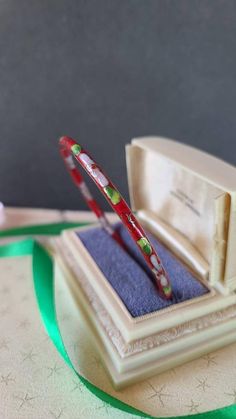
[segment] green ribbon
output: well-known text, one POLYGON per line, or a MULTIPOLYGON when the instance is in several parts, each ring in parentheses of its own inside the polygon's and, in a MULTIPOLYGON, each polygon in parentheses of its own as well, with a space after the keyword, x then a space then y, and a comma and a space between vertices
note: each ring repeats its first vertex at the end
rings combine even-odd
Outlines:
POLYGON ((21 236, 30 235, 59 235, 62 230, 72 228, 79 227, 88 224, 87 222, 81 223, 83 222, 77 223, 79 222, 60 222, 58 223, 44 224, 25 226, 15 228, 7 229, 0 231, 0 238, 9 237, 21 236))
MULTIPOLYGON (((113 407, 128 413, 141 417, 156 419, 162 419, 158 416, 151 416, 144 412, 140 411, 105 392, 82 376, 76 371, 71 361, 64 345, 57 320, 56 314, 54 292, 54 269, 53 260, 43 246, 32 239, 28 239, 1 246, 0 247, 0 257, 12 257, 32 255, 32 264, 34 288, 39 309, 43 323, 48 334, 60 354, 65 361, 73 370, 77 376, 87 388, 91 392, 97 397, 113 407)), ((0 237, 4 237, 31 234, 59 234, 63 229, 83 225, 86 223, 54 223, 56 224, 41 225, 16 228, 9 230, 4 230, 0 233, 0 237)), ((236 418, 236 404, 208 412, 190 415, 170 417, 164 419, 229 419, 236 418)))

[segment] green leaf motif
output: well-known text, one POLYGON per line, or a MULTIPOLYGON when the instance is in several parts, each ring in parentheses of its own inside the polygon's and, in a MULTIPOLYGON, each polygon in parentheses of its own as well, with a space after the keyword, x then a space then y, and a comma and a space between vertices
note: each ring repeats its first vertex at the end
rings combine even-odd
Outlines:
POLYGON ((116 205, 120 202, 121 198, 121 197, 118 191, 109 186, 105 186, 107 187, 104 187, 104 191, 114 205, 116 205))
POLYGON ((77 144, 75 144, 71 147, 71 151, 72 151, 74 155, 79 155, 81 151, 81 146, 77 144))
POLYGON ((170 295, 171 291, 171 287, 164 287, 163 290, 165 294, 166 295, 170 295))
POLYGON ((147 255, 151 255, 152 251, 152 249, 151 245, 148 240, 144 237, 143 237, 137 241, 137 243, 140 247, 147 255))

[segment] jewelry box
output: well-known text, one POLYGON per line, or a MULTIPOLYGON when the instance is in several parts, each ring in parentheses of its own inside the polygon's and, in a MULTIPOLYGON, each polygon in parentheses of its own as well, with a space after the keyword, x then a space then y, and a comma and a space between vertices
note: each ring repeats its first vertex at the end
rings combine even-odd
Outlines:
POLYGON ((137 249, 121 223, 115 221, 115 226, 129 250, 129 254, 117 244, 100 225, 95 224, 63 232, 59 239, 54 239, 60 265, 64 271, 74 295, 85 316, 93 340, 115 387, 120 388, 169 369, 236 341, 236 259, 234 255, 236 244, 236 168, 204 152, 168 139, 157 137, 133 139, 126 149, 126 154, 129 190, 131 205, 159 255, 172 283, 173 300, 165 300, 159 296, 150 274, 137 249))

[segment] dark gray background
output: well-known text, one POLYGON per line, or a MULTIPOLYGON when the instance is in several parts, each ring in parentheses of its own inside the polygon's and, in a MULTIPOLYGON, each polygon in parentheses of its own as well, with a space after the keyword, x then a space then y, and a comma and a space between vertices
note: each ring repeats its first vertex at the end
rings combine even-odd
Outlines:
POLYGON ((68 208, 86 208, 64 168, 57 151, 57 138, 64 133, 76 137, 96 158, 127 197, 124 145, 133 137, 154 134, 171 137, 183 142, 199 147, 236 164, 236 145, 235 141, 236 125, 235 111, 236 99, 236 1, 110 0, 74 1, 16 0, 0 0, 0 200, 9 205, 68 208))

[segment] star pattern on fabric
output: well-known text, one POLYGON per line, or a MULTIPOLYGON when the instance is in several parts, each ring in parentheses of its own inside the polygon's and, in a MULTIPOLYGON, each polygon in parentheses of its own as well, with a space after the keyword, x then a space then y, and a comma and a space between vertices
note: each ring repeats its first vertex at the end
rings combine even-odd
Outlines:
POLYGON ((9 307, 6 307, 0 310, 0 316, 3 317, 7 314, 9 314, 9 307))
POLYGON ((226 395, 232 398, 234 403, 236 403, 236 389, 234 389, 232 393, 226 393, 225 391, 225 395, 226 395))
POLYGON ((5 286, 1 288, 0 293, 4 295, 6 295, 10 293, 10 291, 9 287, 5 286))
POLYGON ((59 411, 60 412, 56 413, 51 410, 49 412, 54 419, 60 419, 62 416, 65 409, 63 408, 64 409, 59 409, 59 411))
MULTIPOLYGON (((104 419, 117 415, 123 419, 128 415, 114 410, 99 400, 94 399, 92 404, 87 388, 78 380, 70 376, 64 390, 63 397, 68 401, 65 410, 58 397, 58 389, 64 379, 63 364, 53 365, 57 358, 51 350, 52 346, 49 337, 44 331, 39 320, 33 320, 32 314, 35 306, 34 294, 31 292, 32 280, 28 261, 21 264, 19 257, 16 263, 14 260, 8 268, 4 262, 0 284, 0 316, 4 318, 0 327, 0 390, 15 401, 7 406, 7 397, 0 406, 0 417, 4 417, 4 409, 9 408, 9 418, 21 416, 28 419, 35 419, 42 413, 46 419, 62 419, 77 416, 82 418, 84 410, 92 418, 98 416, 104 419), (39 410, 37 393, 43 396, 43 413, 39 410), (47 375, 53 379, 47 382, 47 375), (30 356, 30 347, 34 355, 30 356), (7 268, 12 271, 7 275, 7 268), (14 303, 9 299, 14 296, 14 303), (20 359, 26 356, 25 362, 20 359), (32 388, 32 378, 34 383, 32 388)), ((208 403, 217 391, 215 403, 222 403, 226 404, 236 403, 236 388, 233 381, 233 374, 225 381, 225 373, 236 367, 236 360, 233 356, 233 349, 230 353, 231 363, 223 363, 229 353, 223 350, 189 363, 190 367, 183 366, 176 369, 169 370, 168 374, 150 379, 153 388, 144 381, 141 389, 139 383, 135 389, 135 397, 129 387, 117 395, 119 398, 143 410, 146 402, 155 415, 157 406, 161 410, 161 403, 158 396, 154 394, 156 390, 160 392, 160 396, 165 404, 165 414, 183 414, 197 413, 202 410, 209 410, 208 403), (181 380, 181 407, 179 403, 178 376, 181 380), (184 382, 184 378, 191 374, 192 369, 200 374, 192 375, 191 379, 184 382), (171 387, 170 403, 166 395, 170 389, 169 383, 171 387), (215 379, 214 386, 210 385, 213 377, 215 379), (218 394, 223 395, 223 401, 218 398, 218 394), (166 386, 161 387, 164 382, 166 386)), ((71 351, 75 350, 79 368, 80 361, 86 354, 86 367, 97 385, 103 387, 103 378, 102 369, 97 372, 95 366, 102 367, 96 353, 88 344, 84 334, 79 340, 77 332, 65 327, 65 336, 68 331, 66 342, 71 351)), ((70 309, 65 301, 64 307, 58 307, 58 316, 62 316, 66 312, 70 313, 70 309)), ((104 388, 110 389, 106 376, 104 388)))
POLYGON ((192 398, 190 402, 192 403, 189 405, 184 405, 189 409, 189 413, 198 413, 198 407, 200 406, 198 402, 197 404, 192 398))
POLYGON ((32 403, 31 402, 37 397, 32 397, 27 393, 25 393, 25 395, 23 397, 17 396, 14 397, 20 401, 19 408, 20 410, 24 405, 28 405, 32 407, 32 403))
POLYGON ((203 379, 197 379, 199 378, 195 379, 198 381, 198 385, 195 387, 198 388, 202 389, 203 392, 206 392, 206 389, 209 388, 210 388, 210 387, 207 382, 207 378, 203 379))
POLYGON ((71 392, 73 392, 77 390, 78 389, 81 393, 84 386, 82 382, 81 381, 77 381, 73 380, 74 387, 72 388, 71 392))
POLYGON ((76 340, 78 341, 74 341, 71 346, 73 349, 74 353, 77 353, 78 352, 78 348, 79 348, 81 343, 80 340, 76 340))
POLYGON ((7 340, 3 339, 0 341, 0 351, 2 349, 9 350, 9 342, 7 340))
POLYGON ((6 376, 2 375, 1 374, 1 379, 0 383, 4 383, 7 387, 10 382, 15 382, 15 380, 12 376, 11 378, 11 373, 8 373, 6 376))
POLYGON ((22 329, 27 329, 30 325, 30 323, 28 319, 26 319, 22 320, 19 324, 19 328, 22 329))
POLYGON ((22 360, 22 362, 26 362, 24 361, 29 360, 33 362, 34 362, 34 358, 38 356, 38 354, 33 352, 33 349, 32 349, 28 352, 21 352, 22 360))
POLYGON ((168 371, 173 375, 176 376, 177 373, 176 368, 172 368, 171 370, 168 371))
POLYGON ((102 405, 96 407, 95 410, 99 410, 103 409, 107 412, 105 413, 109 413, 109 411, 112 407, 108 404, 104 402, 101 404, 102 405))
POLYGON ((53 367, 45 367, 50 371, 48 376, 46 377, 48 378, 54 375, 60 375, 59 372, 62 368, 62 367, 57 366, 56 362, 53 367))
POLYGON ((21 299, 21 302, 25 302, 29 300, 30 298, 28 294, 24 294, 21 299))
POLYGON ((101 362, 99 358, 95 356, 93 358, 93 364, 97 367, 95 368, 99 368, 101 366, 101 362))
POLYGON ((50 341, 50 338, 48 334, 44 332, 43 335, 43 340, 41 341, 45 342, 50 341))
POLYGON ((65 313, 61 318, 61 322, 65 322, 70 320, 71 319, 71 315, 67 313, 65 313))
POLYGON ((203 356, 202 357, 202 358, 205 362, 206 360, 206 366, 209 367, 215 365, 217 365, 217 363, 215 359, 217 357, 211 354, 207 354, 203 356))
POLYGON ((151 388, 153 392, 154 393, 147 398, 150 399, 157 397, 161 406, 164 407, 165 407, 165 404, 163 400, 164 397, 170 397, 172 396, 168 393, 166 393, 162 390, 164 390, 166 386, 164 385, 163 385, 158 389, 156 389, 148 380, 147 382, 151 388))

